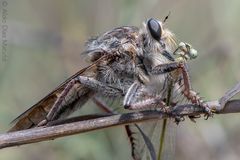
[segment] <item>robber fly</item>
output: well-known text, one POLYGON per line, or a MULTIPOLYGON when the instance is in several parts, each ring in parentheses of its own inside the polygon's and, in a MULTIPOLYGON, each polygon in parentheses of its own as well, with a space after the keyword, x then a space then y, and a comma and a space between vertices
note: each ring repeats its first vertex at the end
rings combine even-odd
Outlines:
POLYGON ((97 96, 104 97, 118 98, 122 99, 122 105, 125 109, 132 110, 139 110, 153 108, 159 108, 165 111, 171 105, 175 105, 179 101, 173 101, 169 104, 169 87, 174 95, 180 94, 192 103, 197 104, 203 107, 208 115, 210 112, 207 106, 191 88, 188 72, 186 68, 186 62, 197 57, 197 51, 188 44, 181 42, 178 46, 173 34, 165 26, 165 20, 162 22, 152 18, 144 22, 142 27, 126 26, 116 28, 88 41, 84 53, 90 60, 91 64, 87 67, 81 70, 69 78, 45 97, 15 119, 15 124, 9 131, 23 130, 37 126, 45 125, 52 121, 66 117, 77 109, 82 107, 87 101, 97 96))

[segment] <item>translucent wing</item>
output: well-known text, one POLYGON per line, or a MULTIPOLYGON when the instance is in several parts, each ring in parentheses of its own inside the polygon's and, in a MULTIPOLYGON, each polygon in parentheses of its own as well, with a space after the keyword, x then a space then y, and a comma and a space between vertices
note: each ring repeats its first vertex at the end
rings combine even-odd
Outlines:
MULTIPOLYGON (((95 77, 96 75, 97 64, 101 62, 104 58, 109 58, 106 56, 102 56, 102 58, 100 58, 93 63, 87 67, 79 71, 61 84, 55 89, 41 100, 24 112, 17 117, 11 122, 15 124, 14 125, 9 131, 10 132, 20 130, 28 129, 33 127, 46 118, 46 116, 52 107, 55 102, 61 94, 71 80, 80 75, 86 75, 89 77, 95 77)), ((74 111, 78 107, 82 106, 89 98, 92 94, 90 90, 87 88, 77 83, 75 88, 73 88, 74 91, 69 93, 71 94, 67 96, 69 98, 65 100, 67 102, 63 105, 69 106, 73 106, 74 108, 69 107, 65 107, 68 109, 61 114, 69 114, 74 111), (81 97, 75 96, 78 94, 74 94, 78 91, 80 91, 83 93, 81 97)))
MULTIPOLYGON (((153 145, 154 149, 156 153, 157 160, 169 160, 174 159, 175 153, 175 145, 176 129, 176 125, 173 120, 168 119, 170 120, 163 120, 149 121, 138 124, 137 124, 139 127, 149 139, 153 145)), ((132 151, 132 156, 134 160, 148 160, 152 159, 150 153, 148 146, 147 146, 142 134, 140 133, 139 129, 137 129, 135 125, 128 125, 124 127, 126 131, 129 139, 132 151)), ((108 112, 113 112, 113 111, 112 107, 120 109, 124 107, 120 107, 122 106, 121 99, 108 99, 101 97, 97 97, 100 98, 100 99, 102 107, 103 108, 107 107, 108 112)))
MULTIPOLYGON (((176 128, 176 124, 169 120, 158 120, 154 121, 144 122, 140 124, 138 124, 141 129, 148 137, 152 143, 154 147, 157 156, 157 160, 169 160, 174 159, 175 151, 175 146, 176 128)), ((136 128, 132 128, 135 126, 130 127, 135 134, 136 135, 133 135, 135 140, 134 143, 134 153, 135 159, 144 160, 150 160, 151 158, 150 152, 142 136, 136 128)))
MULTIPOLYGON (((175 155, 175 148, 176 128, 176 124, 173 119, 166 119, 162 120, 159 120, 146 122, 139 124, 139 126, 148 137, 152 143, 154 147, 155 151, 157 155, 157 160, 170 160, 174 159, 175 155)), ((137 133, 132 135, 134 140, 132 144, 134 152, 133 157, 136 157, 133 159, 146 160, 150 160, 151 156, 148 148, 143 139, 141 134, 135 129, 131 129, 137 131, 132 131, 132 133, 137 133)), ((166 103, 171 104, 173 105, 177 103, 179 104, 184 103, 185 99, 183 95, 181 93, 182 87, 183 87, 181 78, 181 76, 179 80, 175 82, 171 82, 171 80, 167 78, 166 81, 170 82, 168 85, 168 89, 165 91, 168 92, 168 93, 166 97, 167 101, 166 103), (170 84, 175 84, 173 85, 170 84)), ((164 92, 163 95, 165 95, 164 92)))

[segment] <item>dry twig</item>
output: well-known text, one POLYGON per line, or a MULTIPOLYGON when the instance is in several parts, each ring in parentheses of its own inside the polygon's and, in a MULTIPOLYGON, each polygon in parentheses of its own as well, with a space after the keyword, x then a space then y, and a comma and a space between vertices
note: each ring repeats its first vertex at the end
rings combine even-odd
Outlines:
MULTIPOLYGON (((115 126, 141 122, 149 120, 154 120, 158 119, 171 118, 177 116, 187 116, 203 114, 202 108, 192 104, 176 106, 170 114, 155 110, 151 110, 136 112, 121 114, 110 114, 94 115, 82 116, 69 119, 65 120, 55 121, 50 124, 52 126, 38 127, 31 129, 20 131, 2 134, 0 134, 0 148, 4 148, 8 147, 15 146, 43 141, 50 140, 61 137, 90 131, 115 126)), ((236 113, 240 112, 240 100, 228 100, 240 91, 240 82, 234 88, 230 90, 218 101, 213 101, 207 102, 210 108, 215 110, 215 114, 236 113)))

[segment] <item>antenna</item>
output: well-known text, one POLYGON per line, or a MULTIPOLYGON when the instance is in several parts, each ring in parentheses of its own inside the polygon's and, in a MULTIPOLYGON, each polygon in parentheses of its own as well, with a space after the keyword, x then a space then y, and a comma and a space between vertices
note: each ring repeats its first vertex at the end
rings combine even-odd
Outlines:
POLYGON ((171 13, 170 10, 168 14, 165 18, 164 17, 163 23, 165 23, 169 17, 171 13))

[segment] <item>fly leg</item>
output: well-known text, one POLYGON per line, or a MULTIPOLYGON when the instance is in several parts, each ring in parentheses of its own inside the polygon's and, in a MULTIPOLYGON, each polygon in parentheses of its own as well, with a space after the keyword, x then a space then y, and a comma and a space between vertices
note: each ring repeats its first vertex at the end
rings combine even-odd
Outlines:
POLYGON ((121 89, 108 85, 97 80, 96 79, 82 76, 78 76, 77 79, 81 84, 88 88, 97 92, 99 92, 103 95, 109 96, 113 96, 114 97, 119 95, 123 95, 123 91, 121 89))
POLYGON ((147 100, 138 101, 139 98, 143 98, 142 97, 144 93, 142 91, 138 91, 141 90, 143 86, 138 82, 137 81, 133 83, 128 90, 124 98, 123 104, 125 109, 133 110, 148 109, 154 106, 158 106, 158 107, 166 109, 167 106, 166 105, 162 98, 159 96, 152 97, 145 99, 147 100))
POLYGON ((97 92, 101 92, 103 95, 112 96, 123 95, 122 90, 119 89, 111 86, 109 86, 101 82, 96 80, 97 79, 81 76, 79 76, 71 80, 61 93, 60 95, 47 115, 45 120, 41 121, 38 125, 39 126, 45 125, 49 121, 51 121, 59 118, 67 108, 71 106, 73 102, 79 100, 77 99, 82 99, 85 103, 86 97, 86 95, 88 99, 91 95, 85 94, 90 91, 89 90, 97 92))
POLYGON ((187 68, 183 62, 172 62, 170 63, 162 64, 153 68, 152 73, 153 74, 163 74, 169 72, 175 71, 178 70, 182 75, 183 79, 184 87, 182 91, 183 95, 194 104, 196 104, 202 107, 206 113, 208 118, 208 116, 212 116, 212 112, 208 106, 201 98, 196 92, 191 89, 189 74, 188 73, 187 68))
POLYGON ((103 111, 107 113, 113 113, 114 114, 115 113, 113 109, 108 106, 103 100, 95 96, 92 98, 92 100, 96 105, 98 107, 103 111))

